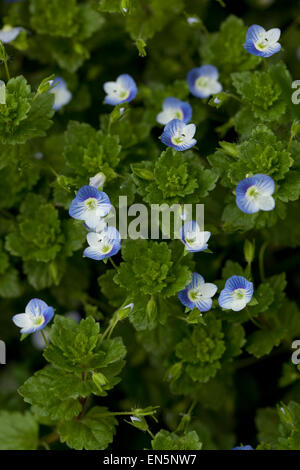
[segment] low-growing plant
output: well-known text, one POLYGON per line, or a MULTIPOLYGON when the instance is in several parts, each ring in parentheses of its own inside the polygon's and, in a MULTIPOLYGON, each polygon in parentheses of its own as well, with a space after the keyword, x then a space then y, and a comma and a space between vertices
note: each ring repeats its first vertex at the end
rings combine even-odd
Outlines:
POLYGON ((297 303, 300 232, 299 211, 300 177, 300 108, 293 96, 300 72, 299 37, 296 6, 269 1, 239 2, 239 8, 223 1, 147 0, 51 0, 2 1, 0 40, 1 79, 0 86, 0 325, 2 353, 0 377, 0 450, 65 449, 81 450, 126 449, 181 450, 229 449, 300 450, 300 368, 294 346, 300 338, 300 313, 297 303), (166 236, 164 221, 160 221, 157 237, 150 238, 152 215, 147 210, 159 206, 175 207, 173 215, 183 225, 166 236), (204 220, 198 220, 186 210, 202 204, 204 220), (117 222, 122 217, 132 227, 128 239, 117 222), (146 217, 137 217, 140 206, 146 207, 146 217))

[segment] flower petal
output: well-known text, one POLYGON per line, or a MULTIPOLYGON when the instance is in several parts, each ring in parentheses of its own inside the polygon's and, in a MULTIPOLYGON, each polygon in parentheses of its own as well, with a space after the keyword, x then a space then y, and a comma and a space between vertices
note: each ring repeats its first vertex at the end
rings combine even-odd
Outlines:
POLYGON ((203 277, 198 273, 193 273, 192 277, 192 281, 189 285, 189 287, 196 288, 200 286, 204 286, 205 281, 203 277))
POLYGON ((89 246, 93 247, 95 246, 96 248, 98 244, 101 239, 101 235, 99 233, 93 232, 89 232, 87 235, 87 241, 89 245, 89 246))
POLYGON ((271 196, 259 196, 257 202, 259 206, 260 209, 264 211, 270 211, 274 209, 275 207, 275 201, 273 197, 271 196))
POLYGON ((178 293, 178 297, 181 303, 186 307, 192 310, 195 306, 195 304, 189 299, 188 295, 188 291, 189 290, 185 289, 179 292, 178 293))
POLYGON ((210 298, 205 298, 200 300, 195 303, 196 307, 202 312, 206 312, 210 310, 212 306, 212 299, 210 298))
POLYGON ((262 26, 255 24, 251 26, 248 29, 246 37, 246 41, 249 41, 253 43, 257 41, 259 39, 259 35, 262 34, 264 34, 266 32, 264 28, 262 26))
POLYGON ((196 128, 195 124, 187 124, 183 129, 183 131, 185 135, 188 140, 192 139, 195 134, 196 130, 196 128))
POLYGON ((275 185, 274 181, 270 176, 263 174, 255 174, 251 179, 251 180, 258 188, 264 195, 271 195, 274 193, 275 189, 275 185))
POLYGON ((36 316, 43 313, 48 307, 48 306, 44 301, 40 299, 35 298, 30 300, 25 309, 25 313, 28 315, 29 314, 36 316))
POLYGON ((49 306, 44 312, 43 314, 45 321, 43 325, 44 328, 49 322, 50 322, 54 315, 54 308, 49 306))
POLYGON ((84 251, 84 256, 95 260, 102 260, 104 257, 102 253, 97 249, 94 247, 87 247, 84 251))
POLYGON ((214 296, 218 289, 218 288, 215 284, 211 283, 206 283, 202 285, 200 291, 204 297, 206 297, 210 298, 214 296))
POLYGON ((278 28, 273 28, 269 30, 268 30, 265 35, 268 40, 272 45, 278 42, 279 39, 281 34, 281 30, 278 28))
POLYGON ((12 320, 16 326, 17 326, 20 328, 31 328, 32 326, 32 321, 29 316, 29 315, 25 313, 21 313, 13 316, 12 320))

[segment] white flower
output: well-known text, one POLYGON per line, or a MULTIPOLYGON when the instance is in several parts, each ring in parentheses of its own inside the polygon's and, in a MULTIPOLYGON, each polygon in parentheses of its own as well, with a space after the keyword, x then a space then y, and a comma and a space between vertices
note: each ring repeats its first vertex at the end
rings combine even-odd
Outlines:
POLYGON ((194 135, 196 131, 196 127, 195 124, 189 124, 187 125, 182 121, 178 119, 172 119, 165 127, 161 136, 161 141, 166 145, 180 151, 186 150, 191 148, 198 142, 194 139, 194 135))
POLYGON ((187 79, 190 91, 193 95, 199 98, 206 98, 222 91, 222 86, 218 80, 219 74, 217 68, 211 65, 204 65, 204 66, 192 69, 188 72, 187 79))
POLYGON ((188 17, 187 20, 187 22, 191 25, 199 23, 201 21, 198 18, 194 17, 188 17))
POLYGON ((92 186, 98 189, 103 187, 104 184, 106 180, 106 177, 104 173, 100 172, 94 176, 89 179, 89 186, 92 186))
POLYGON ((191 310, 197 307, 201 312, 205 312, 210 310, 212 306, 212 298, 217 291, 217 286, 211 283, 205 283, 204 279, 201 275, 197 273, 193 273, 192 278, 192 282, 187 285, 185 289, 181 290, 178 294, 179 299, 183 305, 191 310))
POLYGON ((15 325, 21 328, 21 334, 27 334, 42 330, 51 320, 54 314, 54 310, 53 307, 48 306, 45 302, 39 299, 33 298, 27 305, 25 309, 25 313, 18 314, 13 316, 13 321, 15 325))
POLYGON ((49 81, 49 84, 54 87, 50 89, 50 93, 53 93, 55 97, 53 108, 57 110, 61 109, 64 106, 69 103, 72 98, 72 93, 68 90, 67 85, 64 79, 60 77, 57 77, 53 80, 49 81))
POLYGON ((199 252, 204 250, 208 248, 208 244, 207 243, 210 237, 211 233, 207 231, 201 231, 198 225, 195 221, 187 221, 179 231, 179 235, 186 248, 190 252, 199 252))
POLYGON ((24 28, 20 27, 13 27, 9 25, 5 25, 0 31, 0 40, 5 44, 9 43, 15 40, 18 36, 23 29, 24 31, 24 28))
POLYGON ((247 32, 246 39, 244 46, 247 51, 252 54, 258 56, 265 57, 269 57, 281 50, 281 46, 278 41, 282 31, 278 28, 273 28, 267 31, 261 26, 255 24, 250 26, 247 32))

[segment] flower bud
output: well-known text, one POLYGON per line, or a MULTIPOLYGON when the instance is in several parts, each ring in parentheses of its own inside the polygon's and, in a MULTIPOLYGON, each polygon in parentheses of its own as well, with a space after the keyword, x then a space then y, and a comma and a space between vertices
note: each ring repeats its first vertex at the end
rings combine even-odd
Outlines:
POLYGON ((246 239, 244 243, 244 255, 245 259, 249 265, 253 261, 255 253, 255 243, 250 241, 246 239))
POLYGON ((102 373, 98 372, 92 374, 92 379, 95 385, 96 385, 100 392, 103 392, 103 386, 107 384, 108 382, 107 378, 102 373))
POLYGON ((236 144, 224 141, 220 141, 219 144, 226 154, 235 158, 238 156, 237 144, 236 146, 236 144))
POLYGON ((103 172, 99 172, 94 176, 89 179, 89 185, 94 187, 98 189, 103 187, 104 184, 106 180, 106 177, 104 173, 103 172))
POLYGON ((155 300, 152 296, 151 298, 148 302, 146 307, 146 311, 147 315, 150 320, 154 320, 156 318, 157 312, 157 305, 155 300))

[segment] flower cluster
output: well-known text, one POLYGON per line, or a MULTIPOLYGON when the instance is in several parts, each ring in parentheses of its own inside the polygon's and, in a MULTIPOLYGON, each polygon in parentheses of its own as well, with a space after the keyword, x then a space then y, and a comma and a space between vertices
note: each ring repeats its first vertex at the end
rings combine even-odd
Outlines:
MULTIPOLYGON (((182 304, 190 310, 197 308, 202 312, 206 312, 210 310, 212 306, 212 298, 217 291, 217 286, 210 283, 205 283, 204 279, 199 273, 193 273, 193 277, 192 282, 187 285, 185 289, 181 290, 178 294, 178 297, 182 304)), ((226 310, 230 309, 234 311, 239 311, 245 308, 247 304, 251 301, 253 294, 253 284, 242 276, 231 276, 226 282, 225 287, 221 292, 218 301, 220 307, 226 310)))
MULTIPOLYGON (((110 257, 116 254, 120 249, 121 245, 119 232, 113 227, 108 227, 104 219, 110 211, 111 207, 110 199, 106 193, 98 190, 95 186, 85 185, 78 191, 69 208, 69 215, 75 219, 84 221, 86 227, 88 231, 87 240, 89 246, 84 251, 84 256, 96 260, 102 260, 110 257)), ((98 187, 99 181, 99 175, 95 175, 92 180, 98 187)), ((104 181, 102 177, 101 183, 104 181)))
MULTIPOLYGON (((286 278, 274 261, 281 245, 288 257, 299 244, 297 214, 300 189, 299 169, 300 129, 297 112, 290 99, 291 77, 283 61, 263 62, 281 51, 279 27, 268 30, 255 24, 248 28, 236 15, 227 18, 216 33, 203 4, 199 18, 191 5, 186 13, 183 0, 115 1, 84 2, 68 0, 62 15, 60 1, 32 0, 11 6, 3 6, 4 22, 0 32, 3 72, 0 88, 0 168, 3 177, 0 187, 0 298, 18 297, 32 289, 41 290, 47 303, 68 308, 62 317, 43 300, 34 298, 9 322, 19 328, 22 338, 31 334, 48 364, 28 379, 18 392, 33 410, 16 412, 0 407, 1 447, 50 447, 54 440, 78 450, 106 449, 114 439, 118 411, 109 411, 110 405, 123 408, 124 390, 130 391, 131 404, 145 397, 156 397, 158 403, 166 403, 159 380, 164 376, 169 385, 168 410, 181 410, 184 417, 173 433, 163 429, 154 435, 151 430, 152 407, 119 412, 130 417, 128 424, 146 433, 153 450, 192 450, 224 446, 234 450, 253 450, 254 437, 234 436, 236 370, 267 355, 275 348, 291 343, 300 333, 299 312, 295 303, 285 295, 286 278), (104 397, 119 381, 127 350, 129 360, 121 391, 106 399, 104 407, 96 397, 104 397), (22 74, 37 79, 42 72, 37 70, 38 61, 58 71, 32 87, 22 74), (115 221, 114 204, 119 199, 120 228, 127 213, 129 240, 111 224, 115 221), (206 231, 198 216, 193 220, 190 208, 196 204, 205 204, 206 231), (141 201, 151 206, 151 216, 131 218, 141 201), (119 51, 119 72, 108 76, 114 52, 119 51), (164 208, 175 225, 181 217, 181 230, 167 225, 164 208), (137 373, 147 366, 138 388, 134 386, 137 373), (15 47, 17 62, 10 65, 10 49, 15 47), (133 60, 134 42, 140 55, 148 58, 133 60), (202 422, 192 421, 188 430, 186 424, 191 413, 202 422), (133 41, 117 45, 128 33, 133 41), (131 210, 125 210, 124 195, 131 210), (98 77, 104 77, 99 91, 98 77), (115 269, 106 269, 109 260, 115 269), (218 419, 227 424, 218 428, 218 419), (42 422, 42 437, 37 433, 42 422)), ((258 410, 257 420, 259 448, 299 448, 300 405, 292 404, 275 409, 258 410)), ((248 400, 250 392, 242 385, 254 382, 247 379, 253 369, 246 368, 239 388, 248 400)), ((280 384, 297 382, 288 363, 280 384)), ((294 29, 286 36, 298 47, 294 29)), ((296 386, 288 396, 297 397, 296 386)), ((23 376, 32 365, 25 363, 23 376)), ((294 266, 293 259, 284 264, 294 266)))

